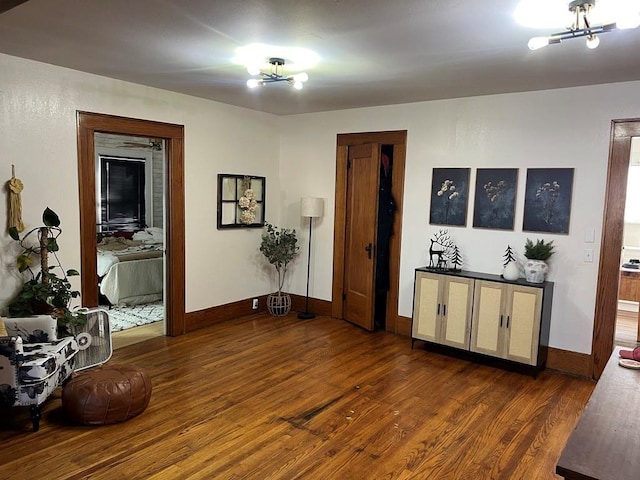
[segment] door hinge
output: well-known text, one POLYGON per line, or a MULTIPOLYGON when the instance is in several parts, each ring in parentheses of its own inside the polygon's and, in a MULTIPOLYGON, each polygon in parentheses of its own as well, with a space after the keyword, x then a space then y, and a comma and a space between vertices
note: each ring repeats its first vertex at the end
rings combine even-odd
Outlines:
POLYGON ((351 161, 349 158, 347 161, 347 169, 350 169, 351 167, 351 161))
POLYGON ((342 296, 342 300, 345 301, 347 297, 346 293, 343 293, 342 296))

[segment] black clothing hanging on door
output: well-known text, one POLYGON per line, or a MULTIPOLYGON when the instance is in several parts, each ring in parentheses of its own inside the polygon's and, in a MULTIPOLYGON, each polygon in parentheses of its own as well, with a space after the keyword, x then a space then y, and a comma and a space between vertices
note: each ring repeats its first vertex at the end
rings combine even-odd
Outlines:
POLYGON ((392 195, 392 163, 388 154, 382 153, 381 158, 379 191, 378 204, 377 244, 376 255, 376 273, 375 282, 376 292, 386 292, 390 289, 389 252, 390 238, 393 232, 393 220, 396 209, 396 205, 392 195))

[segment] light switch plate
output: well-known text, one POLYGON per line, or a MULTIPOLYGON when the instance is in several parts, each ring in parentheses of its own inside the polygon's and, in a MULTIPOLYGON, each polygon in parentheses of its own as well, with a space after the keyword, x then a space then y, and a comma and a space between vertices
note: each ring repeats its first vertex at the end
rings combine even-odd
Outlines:
POLYGON ((593 228, 586 228, 584 234, 584 242, 587 243, 594 243, 595 241, 595 229, 593 228))

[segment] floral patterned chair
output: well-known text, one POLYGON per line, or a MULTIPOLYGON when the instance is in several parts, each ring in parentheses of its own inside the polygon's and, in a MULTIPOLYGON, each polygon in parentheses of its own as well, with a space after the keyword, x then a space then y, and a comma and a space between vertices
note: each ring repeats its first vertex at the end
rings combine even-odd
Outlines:
POLYGON ((64 383, 74 371, 76 356, 79 350, 77 340, 73 337, 68 337, 57 339, 50 333, 43 335, 43 329, 39 328, 26 330, 23 326, 16 334, 5 320, 5 326, 10 336, 0 336, 0 407, 30 406, 33 431, 38 431, 39 425, 41 406, 56 388, 64 383), (46 338, 47 342, 41 342, 46 338))

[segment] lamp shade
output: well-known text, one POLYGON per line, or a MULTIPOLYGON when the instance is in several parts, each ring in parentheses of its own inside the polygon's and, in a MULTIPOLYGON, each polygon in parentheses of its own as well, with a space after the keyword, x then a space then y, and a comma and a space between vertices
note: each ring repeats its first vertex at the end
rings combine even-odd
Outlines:
POLYGON ((306 197, 301 199, 301 217, 322 217, 324 210, 324 198, 306 197))

